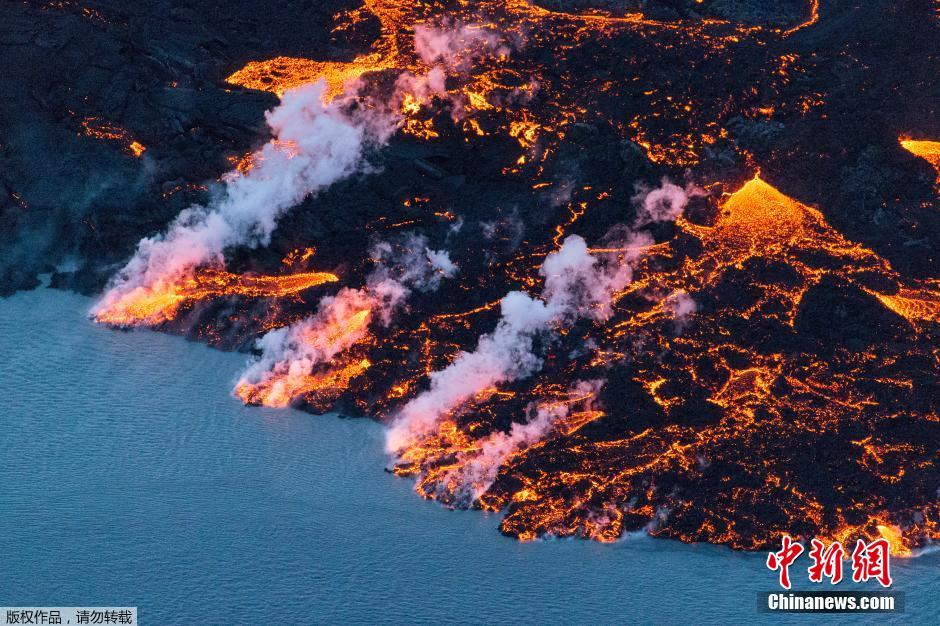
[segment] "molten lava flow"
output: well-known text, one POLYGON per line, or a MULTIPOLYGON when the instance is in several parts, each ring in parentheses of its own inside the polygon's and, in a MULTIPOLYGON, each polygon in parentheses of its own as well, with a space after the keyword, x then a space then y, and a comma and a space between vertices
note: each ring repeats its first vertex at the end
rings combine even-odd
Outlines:
POLYGON ((442 278, 452 277, 456 271, 446 252, 428 249, 426 239, 412 234, 398 238, 395 243, 381 242, 372 247, 371 260, 375 265, 362 289, 345 288, 320 300, 317 312, 289 326, 270 331, 256 342, 262 353, 242 375, 234 393, 247 403, 283 407, 301 399, 312 407, 326 407, 347 389, 350 382, 371 367, 371 360, 362 355, 377 345, 368 327, 375 320, 378 326, 386 326, 414 288, 425 292, 437 289, 442 278))
MULTIPOLYGON (((233 166, 233 171, 225 175, 224 178, 230 178, 236 176, 244 176, 261 164, 265 162, 265 151, 257 151, 249 152, 239 157, 233 157, 228 160, 233 166)), ((269 142, 270 149, 277 155, 283 155, 288 159, 296 157, 300 152, 296 142, 290 141, 282 141, 274 139, 269 142)))
POLYGON ((940 323, 940 292, 918 291, 907 289, 901 289, 897 295, 886 295, 875 293, 876 297, 888 308, 911 322, 920 321, 926 321, 940 323))
POLYGON ((787 197, 763 181, 757 175, 732 195, 721 206, 722 212, 712 232, 705 233, 702 229, 687 224, 692 232, 703 233, 706 240, 720 242, 720 246, 736 255, 757 256, 779 251, 784 247, 791 246, 807 236, 806 232, 811 222, 818 222, 823 219, 818 212, 787 197))
POLYGON ((900 144, 904 149, 918 157, 927 161, 937 171, 937 181, 940 185, 940 142, 935 141, 921 140, 901 139, 900 144))
POLYGON ((251 62, 228 77, 226 82, 252 89, 271 92, 279 96, 296 87, 322 79, 327 82, 328 87, 323 98, 329 101, 343 93, 345 86, 367 73, 391 69, 407 69, 412 66, 403 62, 400 51, 403 44, 398 40, 410 30, 413 21, 408 21, 412 12, 410 4, 396 0, 366 0, 361 10, 338 14, 341 21, 337 28, 342 29, 362 19, 360 11, 367 11, 379 19, 381 26, 381 36, 373 45, 371 51, 349 62, 335 61, 317 61, 308 59, 279 56, 269 60, 251 62))
POLYGON ((241 276, 219 270, 204 268, 177 283, 155 285, 150 288, 139 287, 110 302, 95 314, 96 321, 116 326, 152 326, 173 319, 182 305, 212 298, 232 296, 255 298, 269 297, 276 298, 292 295, 322 284, 339 281, 339 277, 330 273, 314 272, 280 276, 241 276))
POLYGON ((324 100, 329 101, 342 94, 346 86, 368 72, 379 71, 393 67, 372 56, 357 59, 351 62, 325 62, 281 56, 265 61, 252 61, 226 78, 226 82, 247 88, 270 92, 280 96, 290 89, 322 79, 326 80, 327 88, 324 92, 324 100))
MULTIPOLYGON (((809 0, 807 19, 788 30, 689 17, 658 21, 639 13, 552 11, 527 0, 413 4, 397 0, 366 0, 363 7, 338 15, 338 32, 377 16, 382 33, 370 49, 351 61, 338 62, 282 57, 249 63, 228 82, 281 94, 289 105, 296 86, 325 79, 320 104, 286 107, 336 123, 356 111, 389 113, 382 126, 403 134, 407 150, 388 160, 390 212, 378 217, 349 194, 350 223, 368 226, 323 244, 366 283, 322 298, 314 313, 308 302, 290 298, 194 322, 209 332, 242 324, 239 347, 254 339, 258 354, 234 391, 247 404, 364 413, 389 423, 396 474, 414 476, 418 493, 451 506, 504 510, 501 532, 525 540, 545 535, 578 536, 609 542, 630 531, 756 550, 775 543, 781 534, 843 540, 884 536, 899 556, 940 537, 937 485, 937 340, 940 294, 936 280, 906 278, 872 248, 850 240, 828 221, 828 207, 812 207, 771 185, 795 147, 774 136, 806 133, 809 120, 836 116, 838 95, 804 79, 819 55, 807 54, 793 34, 821 21, 818 1, 809 0), (445 243, 462 267, 438 297, 397 278, 383 293, 367 275, 367 239, 406 227, 445 243), (663 183, 658 198, 682 195, 682 203, 635 201, 635 185, 688 171, 689 180, 713 180, 755 169, 761 161, 768 172, 723 195, 720 182, 700 188, 663 183), (509 215, 493 200, 510 188, 521 209, 509 215), (623 241, 620 234, 659 221, 644 236, 623 241), (549 257, 580 262, 541 272, 549 257), (355 97, 337 98, 353 80, 363 87, 355 97), (421 293, 401 306, 410 287, 421 293)), ((128 293, 98 317, 115 324, 160 323, 187 303, 237 292, 247 297, 291 295, 260 279, 214 278, 202 274, 128 293)), ((264 150, 235 160, 226 184, 258 178, 281 191, 279 175, 314 155, 331 155, 347 141, 311 148, 308 139, 333 135, 334 123, 276 138, 264 150)), ((937 142, 904 140, 901 146, 939 168, 937 142)), ((305 267, 309 253, 297 251, 284 264, 305 267)), ((356 171, 362 150, 340 171, 356 171)), ((281 204, 293 207, 303 195, 294 193, 281 204)), ((351 123, 347 140, 363 128, 351 123)), ((304 232, 288 245, 304 246, 304 232)))
POLYGON ((147 148, 144 145, 133 139, 128 131, 120 126, 103 121, 96 117, 86 117, 81 120, 82 132, 84 136, 105 140, 115 141, 121 143, 127 152, 134 156, 139 158, 147 148))
POLYGON ((244 374, 235 389, 235 394, 246 403, 281 408, 288 406, 298 398, 344 390, 352 379, 366 371, 372 363, 364 358, 348 360, 346 352, 358 343, 368 339, 368 328, 379 305, 377 300, 364 291, 344 289, 338 295, 325 298, 317 316, 303 321, 294 326, 274 331, 261 341, 268 350, 257 363, 244 374))
POLYGON ((332 400, 331 394, 338 394, 347 388, 353 379, 365 373, 371 365, 369 359, 361 359, 350 363, 333 366, 320 372, 297 375, 287 374, 273 377, 259 384, 240 383, 235 390, 235 394, 246 404, 260 405, 276 408, 286 408, 298 398, 305 397, 311 402, 317 401, 322 402, 332 400))
MULTIPOLYGON (((429 435, 416 438, 401 451, 395 473, 418 476, 417 492, 452 506, 474 506, 490 510, 509 509, 501 531, 524 540, 545 534, 613 540, 625 531, 647 527, 655 535, 725 543, 744 549, 768 545, 780 532, 851 540, 889 534, 895 555, 909 554, 908 542, 894 526, 921 538, 938 536, 936 517, 926 509, 896 510, 870 522, 857 521, 859 511, 882 510, 877 495, 845 486, 804 487, 793 482, 804 460, 801 443, 810 431, 825 439, 841 440, 856 429, 871 429, 872 414, 897 420, 880 398, 896 398, 907 407, 925 383, 889 372, 897 358, 933 359, 914 344, 905 357, 876 344, 862 351, 839 349, 822 362, 814 352, 753 345, 738 329, 744 320, 759 320, 787 336, 804 323, 806 301, 834 282, 852 287, 859 297, 921 322, 936 314, 931 283, 911 287, 876 253, 845 238, 828 224, 821 212, 781 193, 758 176, 718 203, 719 214, 710 227, 679 220, 680 230, 701 240, 700 252, 682 258, 666 252, 671 243, 647 247, 634 283, 621 291, 616 315, 596 328, 561 338, 555 365, 521 385, 478 388, 459 410, 450 410, 429 435), (611 415, 613 404, 564 405, 556 380, 588 373, 600 380, 625 367, 639 387, 626 401, 633 409, 618 419, 611 415), (747 477, 724 495, 700 496, 701 486, 727 480, 728 475, 747 477), (761 280, 735 287, 743 267, 770 267, 761 280), (867 285, 875 276, 877 285, 897 284, 897 295, 883 296, 867 285), (591 345, 585 361, 566 362, 566 350, 582 350, 591 345), (712 311, 698 311, 695 302, 707 298, 712 311), (518 424, 510 416, 521 413, 530 416, 518 424), (732 514, 743 509, 765 513, 732 514), (534 399, 528 410, 521 398, 534 399)), ((862 455, 840 452, 844 471, 897 489, 914 474, 933 471, 929 443, 866 443, 862 455)), ((456 317, 442 317, 438 322, 456 333, 456 317)), ((395 398, 405 398, 419 384, 409 383, 395 398)), ((556 241, 573 222, 567 217, 556 241)), ((435 344, 424 342, 433 359, 435 344)))
POLYGON ((819 21, 819 0, 809 0, 810 4, 809 11, 809 15, 806 20, 787 30, 783 34, 784 36, 788 36, 798 31, 813 25, 819 21))
MULTIPOLYGON (((433 497, 450 504, 457 504, 480 501, 492 485, 500 469, 514 458, 538 446, 555 431, 570 435, 587 424, 603 416, 605 412, 594 409, 594 403, 603 381, 581 381, 565 393, 554 389, 543 391, 553 397, 527 407, 529 417, 526 423, 514 423, 508 432, 497 431, 476 439, 460 429, 453 420, 449 419, 440 424, 435 434, 405 449, 394 471, 399 475, 421 475, 415 489, 426 497, 433 497)), ((514 394, 498 391, 493 388, 477 394, 474 403, 484 403, 496 396, 512 399, 514 394)), ((536 397, 544 397, 540 392, 536 397)))
POLYGON ((877 530, 881 537, 887 540, 890 546, 891 555, 903 557, 911 555, 911 550, 907 545, 900 529, 896 526, 884 525, 877 525, 877 530))

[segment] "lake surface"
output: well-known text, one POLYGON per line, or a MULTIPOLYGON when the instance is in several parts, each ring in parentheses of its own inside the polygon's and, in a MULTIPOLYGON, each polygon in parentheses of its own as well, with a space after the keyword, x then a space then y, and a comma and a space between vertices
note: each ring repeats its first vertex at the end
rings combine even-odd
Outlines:
MULTIPOLYGON (((447 510, 412 493, 412 482, 386 474, 382 427, 369 421, 245 407, 229 392, 247 358, 151 332, 116 332, 94 325, 85 318, 92 301, 68 293, 40 290, 0 301, 0 382, 4 395, 0 441, 0 606, 138 606, 141 623, 243 623, 384 622, 714 623, 866 621, 863 616, 808 616, 801 620, 756 612, 756 592, 776 590, 776 576, 764 567, 765 554, 744 554, 717 547, 634 537, 609 545, 573 540, 548 540, 522 544, 497 533, 498 516, 447 510)), ((936 623, 940 617, 940 553, 891 562, 896 590, 905 591, 907 611, 892 618, 899 623, 936 623)), ((795 587, 806 588, 805 555, 794 575, 795 587)))

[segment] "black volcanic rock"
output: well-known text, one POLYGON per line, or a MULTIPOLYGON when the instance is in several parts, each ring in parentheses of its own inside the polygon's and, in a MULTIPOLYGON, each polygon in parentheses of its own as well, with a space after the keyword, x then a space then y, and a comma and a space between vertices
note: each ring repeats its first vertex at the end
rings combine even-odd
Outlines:
MULTIPOLYGON (((263 54, 300 54, 307 49, 327 47, 333 14, 347 7, 341 0, 328 7, 282 2, 277 12, 259 12, 257 2, 195 1, 182 8, 170 2, 5 2, 0 10, 0 41, 17 61, 3 63, 0 72, 4 86, 0 99, 0 185, 5 191, 0 198, 0 284, 3 292, 35 286, 35 274, 48 265, 73 260, 90 263, 89 272, 126 258, 141 237, 158 231, 182 208, 166 195, 180 196, 183 205, 203 197, 198 187, 228 169, 227 156, 242 154, 264 139, 263 111, 277 103, 271 95, 226 88, 219 81, 247 60, 263 54), (85 124, 126 135, 108 139, 88 134, 85 124), (130 141, 138 141, 147 148, 139 160, 128 151, 130 141), (170 195, 165 189, 166 181, 179 181, 170 195)), ((354 54, 355 48, 333 50, 337 56, 354 54)))
MULTIPOLYGON (((318 369, 368 361, 366 374, 292 398, 297 407, 392 420, 402 405, 430 386, 429 373, 445 368, 498 324, 498 301, 510 291, 540 292, 539 264, 567 235, 582 235, 594 249, 622 245, 614 235, 637 229, 637 194, 668 179, 694 194, 680 222, 645 227, 630 288, 616 297, 609 319, 582 319, 533 340, 541 368, 468 401, 396 471, 418 475, 418 492, 452 506, 506 510, 501 532, 524 539, 546 534, 611 540, 629 530, 750 549, 768 546, 780 535, 874 537, 883 524, 899 526, 910 548, 938 538, 938 404, 936 288, 940 225, 934 169, 898 145, 907 135, 938 140, 938 24, 934 8, 922 2, 823 2, 816 17, 811 2, 738 0, 536 1, 547 13, 522 2, 282 3, 137 1, 8 2, 0 6, 0 42, 16 61, 0 65, 0 295, 37 287, 39 274, 52 274, 51 286, 93 294, 128 260, 141 238, 161 232, 184 208, 220 193, 220 177, 268 138, 263 113, 278 104, 276 96, 223 82, 246 63, 281 56, 348 62, 390 37, 412 70, 412 25, 485 22, 514 42, 505 58, 481 60, 450 80, 454 98, 435 100, 418 114, 435 130, 423 139, 403 131, 365 156, 370 166, 286 212, 267 245, 225 250, 225 270, 238 276, 333 271, 341 280, 279 298, 220 294, 183 303, 177 316, 156 327, 227 349, 251 351, 260 335, 314 314, 324 296, 364 286, 373 244, 419 234, 454 258, 460 273, 433 293, 415 290, 390 325, 372 323, 369 336, 318 369), (510 451, 480 490, 453 472, 475 470, 483 445, 561 403, 565 414, 540 440, 510 451), (586 384, 597 392, 572 401, 570 391, 586 384), (312 261, 289 261, 305 248, 316 248, 312 261)), ((396 69, 364 76, 368 89, 390 89, 396 69)))

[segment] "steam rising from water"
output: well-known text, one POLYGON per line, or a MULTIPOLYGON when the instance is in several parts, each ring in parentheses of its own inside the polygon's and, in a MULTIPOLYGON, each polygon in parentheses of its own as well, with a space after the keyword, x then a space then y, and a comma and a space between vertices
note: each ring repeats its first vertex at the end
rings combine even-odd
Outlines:
POLYGON ((583 402, 585 409, 590 410, 605 381, 601 380, 577 381, 569 391, 569 401, 549 403, 541 405, 530 404, 527 411, 532 415, 526 423, 513 423, 508 432, 496 431, 476 442, 474 451, 470 454, 458 453, 457 461, 448 472, 447 482, 451 485, 456 485, 458 494, 472 502, 485 493, 493 483, 502 464, 516 453, 541 441, 557 428, 570 414, 572 402, 583 402))

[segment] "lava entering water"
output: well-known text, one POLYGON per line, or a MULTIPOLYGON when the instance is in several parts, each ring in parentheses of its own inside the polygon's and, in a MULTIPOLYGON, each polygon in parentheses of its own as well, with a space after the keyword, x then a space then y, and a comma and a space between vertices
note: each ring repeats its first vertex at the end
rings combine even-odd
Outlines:
POLYGON ((339 281, 339 277, 332 273, 320 272, 310 272, 279 276, 240 276, 225 271, 206 268, 197 271, 194 275, 177 282, 137 288, 108 303, 95 314, 96 321, 117 326, 156 325, 175 318, 180 307, 186 303, 229 296, 240 296, 250 298, 283 298, 326 283, 339 281))
MULTIPOLYGON (((781 533, 841 539, 884 536, 900 556, 940 537, 937 483, 940 281, 896 262, 898 249, 921 245, 914 235, 893 249, 826 205, 840 197, 801 187, 792 165, 817 127, 840 112, 829 103, 841 95, 807 82, 820 59, 799 46, 827 22, 814 0, 797 19, 759 24, 716 18, 709 1, 698 11, 647 14, 557 10, 555 3, 518 0, 421 4, 368 0, 361 9, 336 16, 339 33, 375 16, 382 32, 370 48, 347 62, 280 57, 249 63, 227 81, 282 95, 282 106, 270 115, 276 138, 240 163, 226 183, 272 182, 248 209, 230 212, 237 227, 246 216, 258 218, 167 281, 143 281, 97 314, 101 322, 152 325, 190 314, 189 325, 220 334, 254 315, 262 317, 233 347, 255 346, 256 356, 234 391, 245 403, 372 415, 388 424, 394 473, 416 477, 416 491, 451 506, 505 511, 500 531, 523 540, 548 535, 613 540, 630 531, 751 549, 772 545, 781 533), (282 214, 331 182, 361 171, 366 150, 384 146, 394 133, 394 147, 352 189, 339 190, 277 234, 292 247, 318 242, 345 283, 313 301, 287 297, 340 279, 325 273, 250 278, 202 268, 229 249, 266 246, 282 214), (411 231, 433 240, 377 265, 372 246, 411 231), (234 312, 203 317, 183 304, 239 295, 234 312), (242 299, 280 297, 262 316, 242 299), (274 215, 263 210, 272 193, 278 204, 274 215), (448 277, 426 290, 429 275, 448 277), (764 173, 742 181, 762 163, 764 173)), ((867 179, 880 152, 846 145, 854 159, 832 175, 866 180, 855 205, 870 208, 867 179)), ((903 148, 938 167, 936 142, 904 140, 903 148)), ((884 201, 864 217, 879 226, 895 219, 884 201)))

